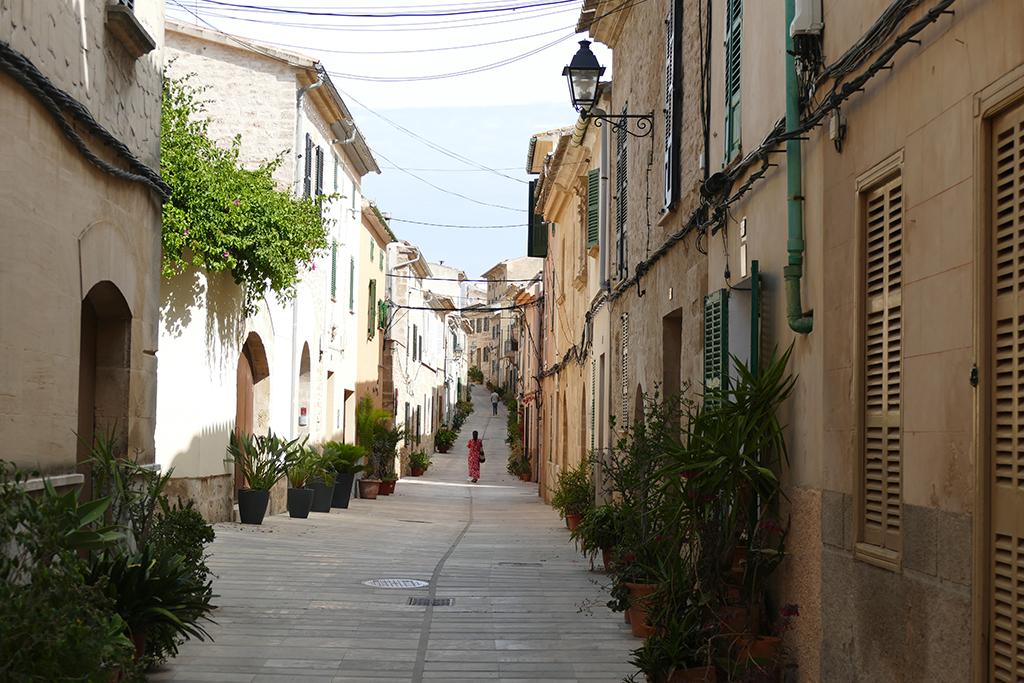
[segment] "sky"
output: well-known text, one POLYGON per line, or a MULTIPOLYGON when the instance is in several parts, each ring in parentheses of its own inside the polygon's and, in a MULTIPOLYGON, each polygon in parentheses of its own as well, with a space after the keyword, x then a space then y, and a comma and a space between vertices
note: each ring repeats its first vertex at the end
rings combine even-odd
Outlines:
MULTIPOLYGON (((428 260, 464 270, 469 278, 477 278, 500 261, 525 255, 528 175, 525 169, 531 135, 573 125, 578 116, 570 104, 566 79, 560 74, 587 35, 574 33, 583 0, 463 0, 446 4, 424 0, 355 0, 165 0, 168 17, 301 53, 320 61, 350 108, 382 171, 363 177, 363 193, 389 215, 395 236, 421 248, 428 260)), ((610 72, 611 53, 595 45, 594 52, 610 72)))

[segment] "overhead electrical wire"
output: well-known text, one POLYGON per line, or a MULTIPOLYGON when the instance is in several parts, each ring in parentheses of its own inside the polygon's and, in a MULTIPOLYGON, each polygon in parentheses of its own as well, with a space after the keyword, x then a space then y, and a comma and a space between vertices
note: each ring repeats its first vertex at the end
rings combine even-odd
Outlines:
POLYGON ((527 224, 494 225, 484 226, 459 225, 430 223, 391 217, 388 222, 399 222, 431 227, 449 228, 458 229, 498 229, 527 228, 527 224))
MULTIPOLYGON (((455 196, 479 205, 519 212, 525 212, 527 209, 510 207, 477 200, 457 192, 443 188, 419 176, 399 167, 399 170, 429 186, 441 192, 455 196)), ((389 159, 377 150, 373 150, 375 155, 394 165, 394 162, 389 159)))
POLYGON ((288 14, 295 14, 307 16, 353 18, 406 18, 460 16, 512 12, 527 9, 565 5, 577 5, 580 0, 548 0, 544 2, 537 2, 521 5, 508 5, 501 7, 483 8, 453 11, 399 12, 367 12, 359 13, 353 12, 319 11, 289 8, 250 5, 238 3, 225 2, 221 0, 203 0, 204 4, 257 12, 288 14))

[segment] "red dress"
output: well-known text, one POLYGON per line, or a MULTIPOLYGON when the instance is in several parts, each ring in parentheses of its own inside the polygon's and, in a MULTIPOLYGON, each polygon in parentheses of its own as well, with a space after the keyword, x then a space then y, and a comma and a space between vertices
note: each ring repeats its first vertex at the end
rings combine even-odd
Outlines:
POLYGON ((482 440, 478 439, 475 440, 471 439, 468 443, 469 451, 468 462, 469 478, 476 479, 480 478, 480 468, 479 457, 482 446, 482 440))

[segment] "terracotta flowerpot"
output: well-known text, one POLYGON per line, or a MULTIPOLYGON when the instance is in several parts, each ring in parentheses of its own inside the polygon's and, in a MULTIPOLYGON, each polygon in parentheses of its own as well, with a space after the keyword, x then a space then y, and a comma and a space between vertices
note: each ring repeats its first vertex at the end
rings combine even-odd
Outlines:
POLYGON ((723 609, 719 616, 722 623, 722 632, 725 634, 732 634, 739 635, 756 633, 761 611, 756 606, 753 610, 749 610, 745 607, 730 606, 723 609))
POLYGON ((146 635, 137 634, 133 634, 129 637, 135 647, 134 660, 137 661, 141 660, 145 653, 146 639, 146 635))
POLYGON ((381 482, 380 480, 364 479, 359 479, 359 486, 360 498, 367 499, 376 499, 378 495, 381 482))
POLYGON ((379 495, 389 495, 395 492, 396 480, 382 480, 380 486, 379 495))
POLYGON ((674 671, 672 675, 666 679, 662 678, 658 679, 669 683, 717 683, 717 672, 715 667, 702 667, 674 671))
POLYGON ((411 476, 416 477, 422 476, 426 472, 426 468, 422 468, 412 467, 411 470, 411 476))
POLYGON ((614 548, 602 548, 602 560, 606 572, 610 571, 615 561, 615 553, 614 548))
POLYGON ((732 561, 732 571, 741 574, 745 571, 749 550, 747 546, 737 546, 734 551, 732 561))
POLYGON ((568 527, 570 531, 575 530, 579 525, 582 519, 582 515, 569 514, 565 516, 568 523, 568 527))
POLYGON ((529 473, 522 473, 519 475, 521 480, 525 482, 530 482, 532 479, 532 475, 529 473))
POLYGON ((444 446, 445 447, 439 446, 438 445, 437 451, 443 454, 448 453, 450 447, 444 446))
POLYGON ((651 601, 651 596, 657 588, 657 584, 640 584, 627 582, 625 586, 629 589, 631 596, 631 610, 630 623, 634 637, 642 638, 652 634, 654 630, 648 623, 648 614, 651 601))
POLYGON ((759 636, 751 638, 739 638, 738 643, 738 649, 736 657, 736 661, 745 666, 753 666, 762 671, 771 671, 772 679, 777 683, 781 680, 782 669, 779 665, 779 649, 781 645, 781 638, 769 636, 759 636))

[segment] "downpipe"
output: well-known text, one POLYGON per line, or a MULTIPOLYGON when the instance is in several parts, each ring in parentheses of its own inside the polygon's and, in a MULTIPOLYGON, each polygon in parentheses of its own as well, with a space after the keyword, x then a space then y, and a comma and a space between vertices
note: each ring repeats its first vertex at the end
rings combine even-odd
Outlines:
MULTIPOLYGON (((799 334, 809 334, 813 327, 813 311, 803 311, 801 296, 801 284, 804 247, 803 231, 802 156, 800 139, 788 140, 786 148, 787 172, 788 233, 787 245, 788 265, 783 268, 784 277, 787 317, 790 328, 799 334)), ((794 52, 794 42, 789 29, 795 14, 795 0, 786 0, 785 34, 786 38, 786 72, 785 76, 786 96, 786 130, 795 130, 800 126, 799 97, 794 52)))

